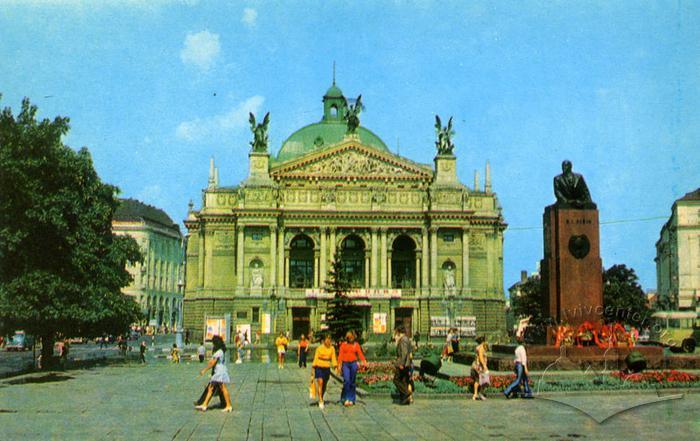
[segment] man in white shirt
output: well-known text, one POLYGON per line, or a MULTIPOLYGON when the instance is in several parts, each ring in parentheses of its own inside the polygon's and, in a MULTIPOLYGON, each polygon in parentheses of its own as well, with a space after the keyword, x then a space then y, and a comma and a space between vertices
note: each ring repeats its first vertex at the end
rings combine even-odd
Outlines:
POLYGON ((521 334, 516 337, 519 344, 515 350, 515 368, 516 378, 503 392, 507 399, 511 398, 515 395, 518 395, 522 398, 533 398, 529 383, 529 373, 527 365, 527 355, 526 350, 523 344, 523 337, 521 334))

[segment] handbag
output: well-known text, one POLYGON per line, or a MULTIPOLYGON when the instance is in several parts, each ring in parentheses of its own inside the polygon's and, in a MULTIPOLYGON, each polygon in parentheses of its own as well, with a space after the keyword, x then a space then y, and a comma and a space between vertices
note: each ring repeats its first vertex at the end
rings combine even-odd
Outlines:
POLYGON ((489 371, 485 371, 480 373, 479 374, 479 385, 481 386, 490 384, 490 375, 489 371))

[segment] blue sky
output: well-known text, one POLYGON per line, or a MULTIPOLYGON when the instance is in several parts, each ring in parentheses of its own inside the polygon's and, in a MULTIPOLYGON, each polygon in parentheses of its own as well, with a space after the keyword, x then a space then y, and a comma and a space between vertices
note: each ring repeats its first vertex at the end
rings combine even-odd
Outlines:
POLYGON ((0 5, 0 105, 18 109, 24 95, 39 106, 41 116, 69 115, 72 129, 65 142, 75 148, 88 145, 102 179, 119 186, 124 197, 135 197, 165 209, 176 220, 184 219, 190 198, 199 206, 202 188, 206 186, 209 157, 215 156, 223 185, 235 185, 247 175, 248 111, 271 112, 270 140, 274 153, 294 130, 321 118, 321 97, 331 82, 333 60, 337 63, 337 82, 347 97, 362 94, 366 109, 360 119, 392 148, 410 159, 431 164, 434 153, 434 114, 455 117, 459 177, 471 187, 474 171, 491 162, 494 189, 498 194, 509 229, 505 241, 505 286, 517 281, 520 269, 533 270, 542 253, 541 212, 554 200, 551 181, 563 159, 572 159, 574 170, 583 174, 600 209, 602 257, 605 267, 622 262, 636 269, 645 288, 656 288, 654 242, 674 200, 700 185, 700 1, 544 2, 348 2, 328 1, 306 2, 102 1, 2 1, 0 5))

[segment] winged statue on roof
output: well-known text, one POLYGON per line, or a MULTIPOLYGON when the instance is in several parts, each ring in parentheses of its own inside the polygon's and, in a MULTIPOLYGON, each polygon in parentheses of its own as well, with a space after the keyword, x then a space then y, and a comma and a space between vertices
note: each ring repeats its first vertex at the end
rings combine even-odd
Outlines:
POLYGON ((349 106, 346 111, 345 119, 347 123, 347 134, 355 134, 360 124, 359 115, 362 109, 361 95, 359 95, 354 104, 349 106))
POLYGON ((436 121, 435 126, 437 138, 435 145, 437 149, 438 155, 453 155, 454 145, 452 142, 452 137, 456 133, 453 129, 453 117, 449 118, 447 125, 443 127, 440 117, 437 114, 435 117, 436 121))
POLYGON ((250 144, 254 152, 266 152, 268 147, 268 127, 270 120, 270 113, 267 112, 261 123, 257 124, 254 113, 250 113, 249 120, 251 126, 251 130, 253 134, 253 140, 250 144))

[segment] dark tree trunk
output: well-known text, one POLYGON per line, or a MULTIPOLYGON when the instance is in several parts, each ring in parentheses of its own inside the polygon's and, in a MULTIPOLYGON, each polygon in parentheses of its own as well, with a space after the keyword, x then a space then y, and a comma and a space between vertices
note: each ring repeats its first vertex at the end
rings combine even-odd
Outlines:
POLYGON ((54 342, 54 335, 45 335, 41 337, 42 346, 41 351, 41 367, 43 370, 47 370, 51 369, 54 365, 54 358, 53 354, 54 342))

